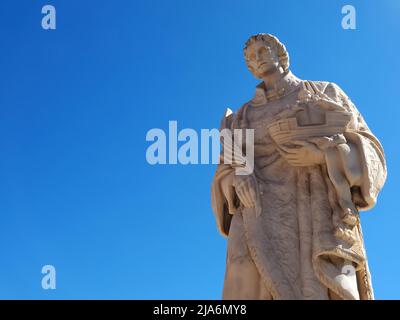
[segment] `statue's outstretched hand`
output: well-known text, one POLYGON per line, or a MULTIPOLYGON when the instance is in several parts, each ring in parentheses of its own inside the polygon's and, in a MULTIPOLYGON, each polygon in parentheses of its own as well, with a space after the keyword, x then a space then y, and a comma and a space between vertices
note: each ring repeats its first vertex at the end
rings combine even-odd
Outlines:
POLYGON ((278 150, 283 157, 287 160, 290 165, 302 167, 303 166, 311 166, 321 164, 325 161, 324 152, 318 148, 315 144, 302 140, 295 140, 290 143, 290 146, 286 145, 280 145, 278 150))

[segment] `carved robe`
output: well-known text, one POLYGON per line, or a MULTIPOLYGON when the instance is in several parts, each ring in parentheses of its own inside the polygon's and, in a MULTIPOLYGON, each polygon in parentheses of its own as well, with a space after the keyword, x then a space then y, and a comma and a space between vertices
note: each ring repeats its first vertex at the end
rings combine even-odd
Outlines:
MULTIPOLYGON (((220 183, 225 176, 234 173, 232 165, 220 163, 212 184, 212 204, 219 230, 228 240, 228 247, 223 299, 374 299, 360 224, 350 227, 342 223, 343 211, 340 206, 341 194, 337 192, 329 174, 336 171, 343 175, 353 202, 358 211, 367 210, 374 205, 386 178, 386 167, 382 146, 366 125, 361 115, 351 101, 336 84, 325 82, 306 82, 296 78, 292 87, 275 99, 269 97, 262 84, 257 87, 255 97, 223 121, 229 129, 240 128, 254 129, 254 164, 255 168, 252 175, 257 184, 257 205, 261 210, 261 214, 256 214, 256 209, 243 207, 236 197, 232 201, 237 204, 232 212, 228 212, 227 200, 222 191, 220 183), (292 167, 278 152, 276 144, 266 128, 275 120, 277 115, 296 106, 300 91, 305 87, 325 95, 343 107, 344 111, 351 114, 351 120, 342 136, 353 152, 357 153, 359 161, 356 165, 343 162, 340 167, 328 168, 326 164, 309 167, 292 167), (356 275, 356 293, 348 288, 343 278, 345 266, 353 265, 356 275), (361 172, 361 179, 354 181, 351 176, 353 171, 361 172)), ((336 148, 334 142, 329 148, 336 148)))

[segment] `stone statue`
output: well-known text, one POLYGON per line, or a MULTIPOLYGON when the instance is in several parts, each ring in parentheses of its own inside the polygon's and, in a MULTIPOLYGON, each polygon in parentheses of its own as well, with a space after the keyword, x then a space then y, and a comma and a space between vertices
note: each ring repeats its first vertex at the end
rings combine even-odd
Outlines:
POLYGON ((383 148, 378 140, 369 129, 361 115, 347 95, 334 83, 319 81, 307 81, 297 78, 289 69, 289 57, 285 46, 275 37, 269 34, 258 34, 247 40, 244 51, 247 66, 254 76, 263 81, 256 87, 253 99, 243 105, 236 113, 228 112, 223 119, 221 129, 254 129, 254 169, 250 175, 236 175, 234 165, 224 163, 223 153, 212 184, 212 206, 220 232, 228 238, 226 270, 223 292, 223 299, 374 299, 358 212, 370 209, 375 203, 386 178, 386 167, 383 148))

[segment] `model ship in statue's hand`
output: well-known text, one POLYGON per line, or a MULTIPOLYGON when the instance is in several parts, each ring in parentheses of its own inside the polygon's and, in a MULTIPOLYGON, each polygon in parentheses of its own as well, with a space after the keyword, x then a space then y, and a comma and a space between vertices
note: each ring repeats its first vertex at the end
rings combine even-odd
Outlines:
MULTIPOLYGON (((276 120, 266 127, 277 146, 277 149, 281 155, 291 166, 302 167, 325 164, 331 181, 335 187, 338 198, 338 202, 342 210, 342 223, 336 227, 335 234, 344 240, 353 243, 354 241, 351 230, 359 222, 357 209, 352 200, 350 189, 346 176, 337 168, 343 168, 342 159, 347 157, 349 151, 344 135, 350 124, 352 113, 346 111, 345 107, 337 103, 321 92, 310 82, 304 82, 303 86, 298 95, 299 99, 294 107, 285 110, 276 116, 276 120)), ((361 180, 361 170, 353 170, 351 185, 361 180)), ((358 163, 359 159, 355 153, 352 159, 344 159, 348 162, 358 163)))

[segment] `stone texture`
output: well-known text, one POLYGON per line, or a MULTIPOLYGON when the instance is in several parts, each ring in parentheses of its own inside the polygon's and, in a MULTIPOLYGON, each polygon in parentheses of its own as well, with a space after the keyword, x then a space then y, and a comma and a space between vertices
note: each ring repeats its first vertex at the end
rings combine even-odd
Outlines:
POLYGON ((227 113, 223 119, 221 128, 243 128, 254 129, 254 170, 251 175, 243 176, 236 175, 232 165, 223 163, 223 154, 212 184, 212 204, 219 230, 228 240, 228 248, 223 299, 374 299, 358 212, 372 208, 386 179, 386 168, 384 154, 381 144, 368 128, 363 118, 347 95, 334 83, 319 81, 306 81, 298 78, 289 71, 289 57, 285 47, 274 35, 260 34, 249 39, 244 50, 247 66, 254 75, 263 81, 256 87, 253 99, 244 104, 236 113, 227 113))

